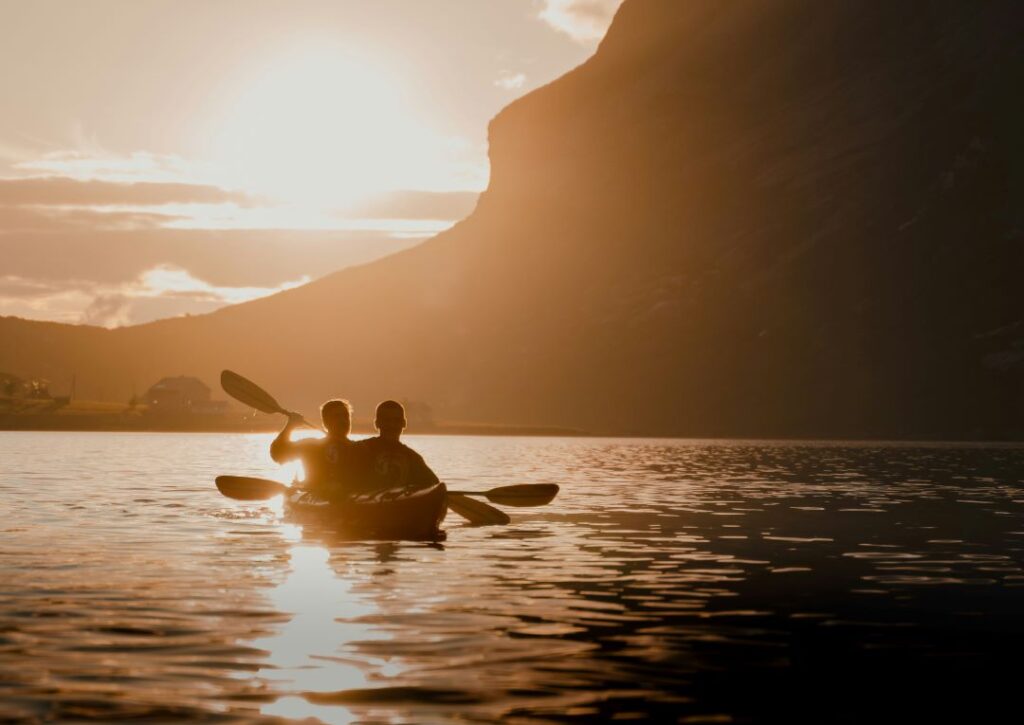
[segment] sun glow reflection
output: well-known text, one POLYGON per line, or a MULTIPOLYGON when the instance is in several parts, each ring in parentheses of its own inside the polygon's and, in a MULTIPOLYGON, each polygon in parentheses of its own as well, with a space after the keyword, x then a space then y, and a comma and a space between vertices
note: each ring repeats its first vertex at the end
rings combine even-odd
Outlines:
MULTIPOLYGON (((294 614, 274 635, 252 642, 253 646, 267 651, 266 667, 260 669, 259 676, 290 692, 335 692, 367 686, 367 676, 359 667, 344 658, 344 649, 350 642, 374 639, 374 631, 356 620, 377 611, 375 607, 352 591, 352 582, 337 575, 329 564, 329 552, 324 547, 296 544, 290 549, 290 573, 270 594, 273 605, 280 611, 294 614)), ((302 697, 288 696, 268 704, 262 710, 265 715, 293 718, 315 718, 327 723, 350 723, 355 717, 347 708, 311 704, 302 697)))

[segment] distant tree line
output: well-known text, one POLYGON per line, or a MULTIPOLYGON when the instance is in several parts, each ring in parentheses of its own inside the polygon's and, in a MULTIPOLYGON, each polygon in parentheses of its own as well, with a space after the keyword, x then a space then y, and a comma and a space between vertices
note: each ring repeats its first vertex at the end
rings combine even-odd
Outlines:
POLYGON ((42 379, 25 380, 17 376, 6 373, 0 373, 0 389, 5 397, 12 398, 47 399, 52 398, 49 388, 49 381, 42 379))

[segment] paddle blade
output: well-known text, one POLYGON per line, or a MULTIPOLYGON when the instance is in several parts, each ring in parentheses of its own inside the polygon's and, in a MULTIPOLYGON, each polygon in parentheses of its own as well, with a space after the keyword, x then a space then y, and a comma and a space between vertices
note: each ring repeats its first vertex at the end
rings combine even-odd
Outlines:
POLYGON ((559 486, 555 484, 522 484, 496 488, 486 492, 486 497, 489 501, 502 505, 518 507, 528 507, 545 505, 551 502, 559 492, 559 486))
POLYGON ((508 524, 511 520, 507 514, 483 502, 471 499, 465 496, 449 492, 446 499, 448 508, 469 521, 475 525, 501 525, 508 524))
POLYGON ((223 475, 217 477, 215 481, 218 488, 222 494, 230 498, 243 501, 261 501, 288 492, 290 488, 279 482, 267 479, 251 477, 229 476, 223 475))
POLYGON ((230 370, 223 370, 221 374, 221 385, 226 393, 245 405, 265 413, 282 413, 286 412, 270 394, 248 379, 230 370))

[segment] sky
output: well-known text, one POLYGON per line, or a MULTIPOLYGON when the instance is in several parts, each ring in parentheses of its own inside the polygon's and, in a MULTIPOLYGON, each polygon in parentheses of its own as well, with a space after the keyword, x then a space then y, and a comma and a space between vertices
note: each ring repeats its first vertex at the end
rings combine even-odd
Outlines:
POLYGON ((111 327, 204 312, 299 285, 347 265, 364 262, 420 242, 468 215, 488 179, 487 122, 507 103, 580 64, 593 53, 620 0, 0 0, 0 315, 111 327))

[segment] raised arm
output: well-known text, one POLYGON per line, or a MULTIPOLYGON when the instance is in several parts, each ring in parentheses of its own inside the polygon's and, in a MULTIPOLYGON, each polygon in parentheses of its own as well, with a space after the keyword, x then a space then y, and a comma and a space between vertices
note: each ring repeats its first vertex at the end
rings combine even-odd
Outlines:
POLYGON ((290 434, 302 421, 302 417, 297 414, 289 414, 288 420, 285 426, 271 444, 270 449, 271 458, 277 463, 282 464, 300 457, 300 447, 295 443, 290 440, 290 434))

